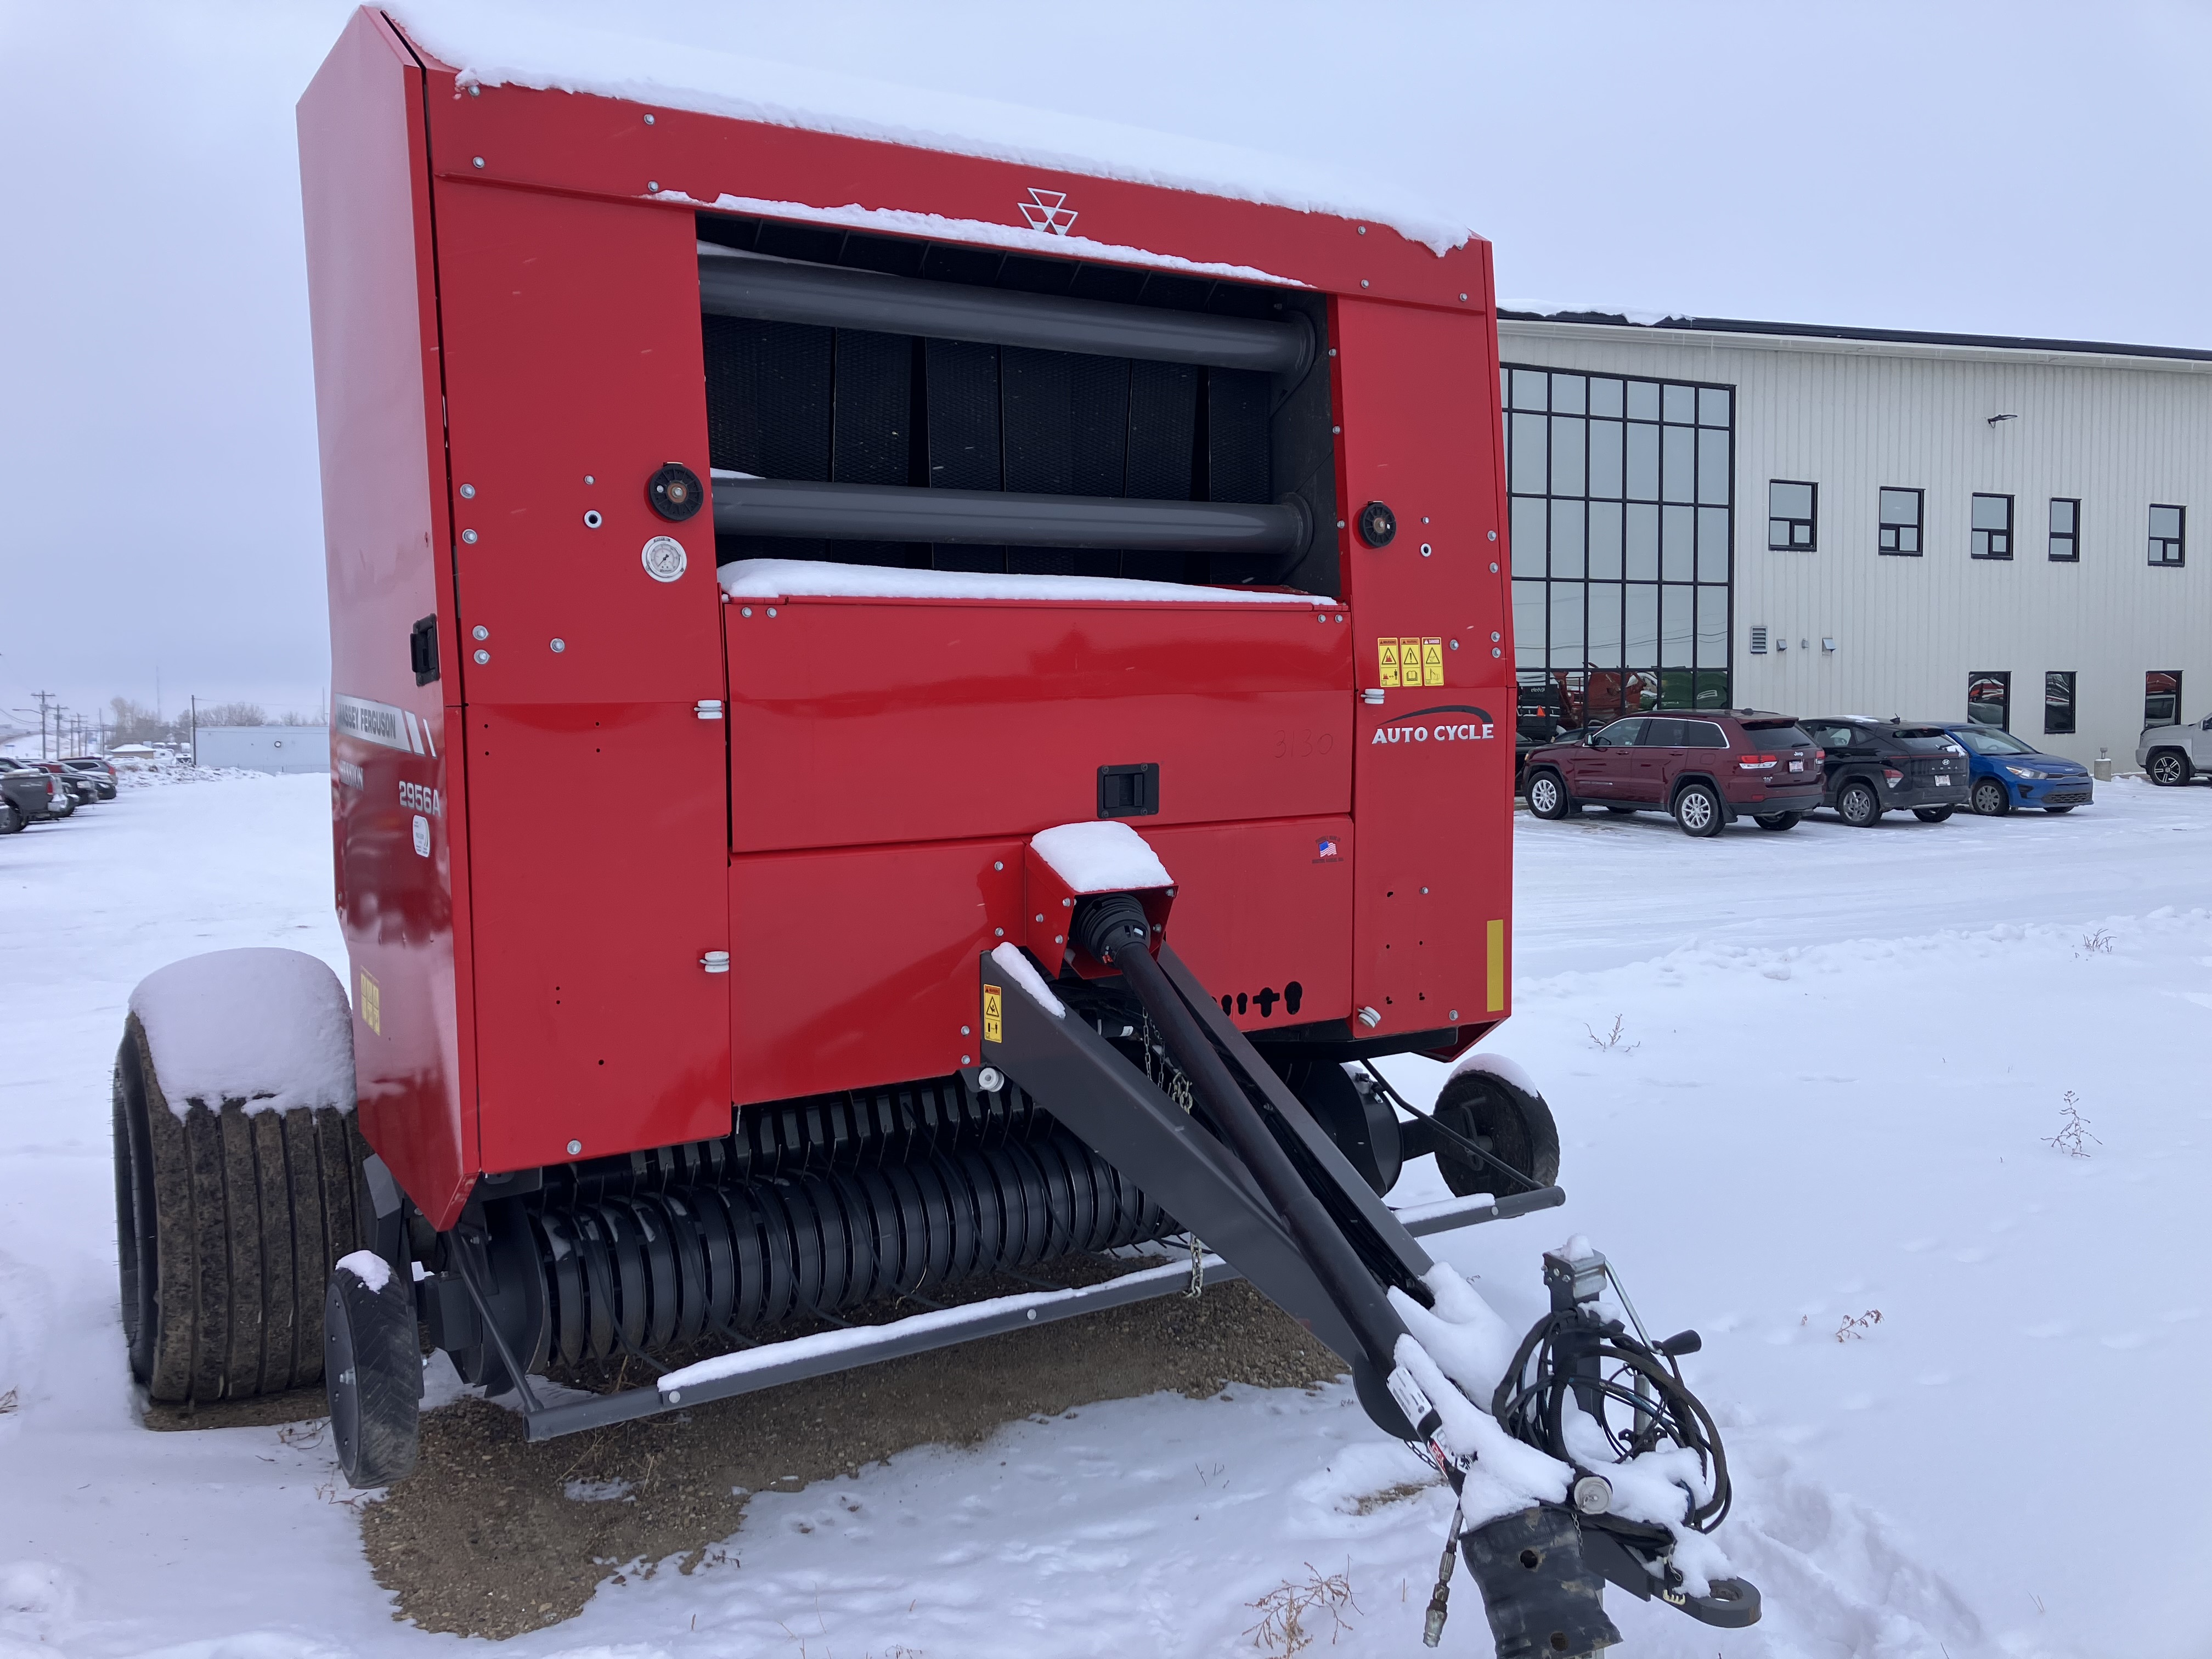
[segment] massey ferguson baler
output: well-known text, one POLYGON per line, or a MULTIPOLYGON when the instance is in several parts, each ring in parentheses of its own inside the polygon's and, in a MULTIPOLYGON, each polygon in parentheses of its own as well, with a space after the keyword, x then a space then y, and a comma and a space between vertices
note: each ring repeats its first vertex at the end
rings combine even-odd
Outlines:
POLYGON ((1586 1653, 1618 1638, 1601 1604, 1605 1580, 1723 1626, 1749 1623, 1759 1601, 1704 1539, 1729 1502, 1719 1438, 1679 1374, 1692 1334, 1654 1343, 1580 1243, 1544 1257, 1553 1311, 1522 1343, 1414 1237, 1559 1204, 1557 1132, 1533 1085, 1471 1048, 1509 1013, 1512 681, 1491 264, 1480 240, 1438 252, 1377 223, 480 75, 362 9, 299 109, 334 653, 334 855, 350 984, 290 952, 223 952, 164 969, 136 994, 116 1075, 125 1321, 135 1370, 156 1399, 213 1400, 325 1380, 345 1473, 372 1486, 412 1470, 425 1341, 546 1437, 1243 1275, 1341 1355, 1374 1421, 1419 1448, 1461 1495, 1430 1619, 1433 1643, 1457 1554, 1481 1584, 1499 1653, 1586 1653), (1403 1052, 1461 1060, 1432 1111, 1415 1110, 1370 1062, 1403 1052), (1406 1161, 1433 1153, 1458 1200, 1401 1215, 1384 1201, 1406 1161), (541 1381, 617 1373, 652 1382, 552 1401, 541 1381), (1054 1261, 1115 1255, 1121 1273, 1055 1289, 1054 1261))

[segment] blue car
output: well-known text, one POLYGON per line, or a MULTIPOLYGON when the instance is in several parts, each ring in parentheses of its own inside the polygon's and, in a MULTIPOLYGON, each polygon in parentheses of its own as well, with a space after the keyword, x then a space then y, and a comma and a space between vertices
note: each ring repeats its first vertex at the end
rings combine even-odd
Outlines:
POLYGON ((1969 805, 1978 815, 2001 816, 2016 806, 2038 808, 2057 815, 2093 801, 2093 781, 2087 769, 2077 762, 2038 751, 2030 744, 1997 726, 1966 721, 1942 726, 1967 750, 1970 769, 1969 805))

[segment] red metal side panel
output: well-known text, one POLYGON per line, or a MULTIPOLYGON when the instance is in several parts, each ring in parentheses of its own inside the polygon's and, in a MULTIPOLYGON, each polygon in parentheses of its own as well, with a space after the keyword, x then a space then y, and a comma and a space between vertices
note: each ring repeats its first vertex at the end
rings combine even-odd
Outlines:
MULTIPOLYGON (((1023 933, 1023 837, 740 856, 732 866, 732 994, 735 1098, 748 1103, 942 1075, 972 1061, 975 955, 1023 933)), ((1351 821, 1342 816, 1141 830, 1179 883, 1170 927, 1177 950, 1208 985, 1229 994, 1237 1024, 1249 1030, 1289 1021, 1285 994, 1297 982, 1304 1020, 1344 1017, 1350 1004, 1352 870, 1351 821)))
POLYGON ((702 952, 726 945, 725 723, 696 718, 696 704, 725 696, 711 525, 705 514, 673 525, 653 513, 645 493, 651 473, 671 459, 708 471, 694 243, 686 227, 653 210, 441 182, 436 198, 472 812, 483 827, 474 870, 476 926, 498 949, 480 955, 473 985, 483 1038, 483 1166, 495 1170, 563 1159, 573 1139, 591 1156, 727 1132, 729 1060, 726 981, 700 967, 702 952), (674 580, 655 580, 641 555, 655 537, 674 538, 689 561, 674 580))
POLYGON ((1357 850, 1352 819, 1331 817, 1258 823, 1143 830, 1177 885, 1168 933, 1176 951, 1209 990, 1229 1000, 1227 1012, 1245 1030, 1348 1018, 1351 1012, 1354 883, 1357 850))
POLYGON ((375 12, 358 12, 301 100, 298 110, 336 695, 334 823, 338 914, 353 966, 354 1036, 362 1130, 410 1195, 441 1225, 452 1218, 477 1171, 473 1035, 465 986, 470 970, 465 799, 443 735, 459 693, 445 488, 437 328, 421 75, 403 43, 375 12), (418 687, 410 666, 410 629, 426 616, 438 618, 441 678, 418 687))
POLYGON ((707 477, 706 424, 695 239, 687 222, 658 210, 441 182, 436 197, 461 621, 469 635, 460 670, 471 702, 686 702, 721 696, 720 619, 710 516, 672 525, 651 510, 645 489, 653 471, 673 459, 707 477), (648 541, 672 536, 688 554, 688 568, 672 582, 653 580, 641 560, 648 541))
POLYGON ((1482 319, 1345 299, 1335 304, 1341 498, 1351 518, 1363 502, 1379 499, 1395 508, 1401 530, 1385 550, 1347 542, 1345 580, 1355 620, 1355 669, 1362 690, 1380 690, 1382 704, 1361 703, 1355 753, 1354 815, 1360 830, 1352 1000, 1380 1018, 1361 1033, 1380 1036, 1503 1018, 1510 985, 1512 676, 1498 492, 1495 336, 1482 319), (1419 681, 1386 684, 1384 641, 1398 657, 1419 656, 1419 681))
POLYGON ((1170 605, 933 600, 799 599, 726 605, 732 700, 732 843, 739 852, 1018 834, 1097 816, 1101 765, 1158 763, 1161 811, 1131 822, 1142 831, 1170 823, 1345 812, 1351 804, 1350 627, 1341 610, 1254 604, 1170 605))
POLYGON ((741 856, 731 868, 734 1097, 745 1103, 943 1075, 973 1059, 974 1038, 975 955, 1017 933, 1023 896, 1021 839, 741 856))
POLYGON ((479 964, 477 996, 483 1059, 483 1164, 492 1171, 568 1161, 571 1139, 589 1157, 724 1134, 730 1129, 727 979, 702 968, 702 954, 728 946, 719 788, 672 787, 670 781, 697 777, 719 786, 723 750, 721 722, 699 720, 688 705, 473 705, 467 712, 468 763, 479 852, 474 881, 480 925, 498 944, 479 964))

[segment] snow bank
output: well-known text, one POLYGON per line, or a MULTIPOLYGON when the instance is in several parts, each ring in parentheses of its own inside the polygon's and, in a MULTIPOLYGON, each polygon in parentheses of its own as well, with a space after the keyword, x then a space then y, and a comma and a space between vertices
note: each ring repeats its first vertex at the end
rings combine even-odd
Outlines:
POLYGON ((1119 578, 923 570, 801 560, 748 559, 721 565, 717 580, 732 599, 767 599, 790 597, 1027 600, 1094 602, 1273 604, 1334 608, 1337 599, 1297 592, 1188 585, 1119 578))
MULTIPOLYGON (((655 17, 630 19, 620 31, 561 22, 510 0, 410 0, 388 9, 415 41, 461 71, 462 84, 568 90, 721 116, 1239 199, 1383 224, 1441 255, 1468 242, 1473 232, 1454 216, 1393 185, 1338 168, 1230 145, 993 100, 935 91, 747 56, 744 11, 701 3, 659 7, 655 17)), ((1036 233, 1057 246, 1066 240, 1036 233)))
POLYGON ((992 951, 992 959, 1030 998, 1057 1018, 1065 1018, 1066 1008, 1051 990, 1048 983, 1018 948, 1010 943, 1000 943, 992 951))
POLYGON ((173 1112, 182 1118, 194 1100, 216 1109, 227 1099, 243 1099, 246 1112, 286 1111, 301 1107, 352 1109, 356 1103, 349 1004, 331 968, 314 957, 286 949, 246 947, 187 957, 148 975, 133 991, 128 1006, 145 1030, 160 1085, 173 1112))
POLYGON ((1034 836, 1029 845, 1076 895, 1171 887, 1174 881, 1148 842, 1125 822, 1109 820, 1079 822, 1050 828, 1034 836))

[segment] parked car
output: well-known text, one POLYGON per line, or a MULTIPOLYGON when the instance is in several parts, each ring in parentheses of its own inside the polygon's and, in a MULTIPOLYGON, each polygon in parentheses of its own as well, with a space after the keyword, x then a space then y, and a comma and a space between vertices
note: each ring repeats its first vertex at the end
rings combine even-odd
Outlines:
POLYGON ((27 760, 18 763, 46 773, 58 780, 67 794, 70 803, 69 810, 62 815, 67 816, 79 806, 90 805, 99 799, 97 790, 90 779, 72 770, 58 760, 27 760))
POLYGON ((28 823, 58 819, 75 811, 75 800, 58 779, 41 767, 0 758, 0 833, 17 833, 28 823))
POLYGON ((1661 711, 1613 721, 1576 741, 1542 746, 1531 751, 1526 765, 1526 793, 1531 812, 1539 818, 1558 819, 1594 805, 1622 815, 1646 810, 1669 811, 1686 834, 1711 836, 1741 816, 1751 816, 1762 830, 1790 830, 1820 801, 1820 753, 1812 738, 1790 717, 1747 710, 1661 711))
POLYGON ((117 770, 107 760, 98 757, 64 757, 61 764, 70 770, 81 774, 90 781, 100 800, 112 800, 116 798, 118 787, 117 770))
POLYGON ((1825 751, 1823 804, 1855 827, 1872 827, 1889 810, 1910 810, 1923 822, 1941 823, 1970 801, 1971 783, 1966 752, 1940 722, 1912 722, 1866 716, 1806 718, 1800 722, 1825 751))
POLYGON ((2186 785, 2199 773, 2212 773, 2212 715, 2193 725, 2171 724, 2145 729, 2138 741, 2136 762, 2153 783, 2168 787, 2186 785))
POLYGON ((1971 803, 1976 813, 1998 817, 2016 807, 2036 807, 2056 815, 2093 802, 2094 785, 2088 769, 2076 762, 2039 751, 2024 740, 1996 726, 1966 722, 1945 724, 1944 728, 1966 749, 1972 766, 1971 803))

